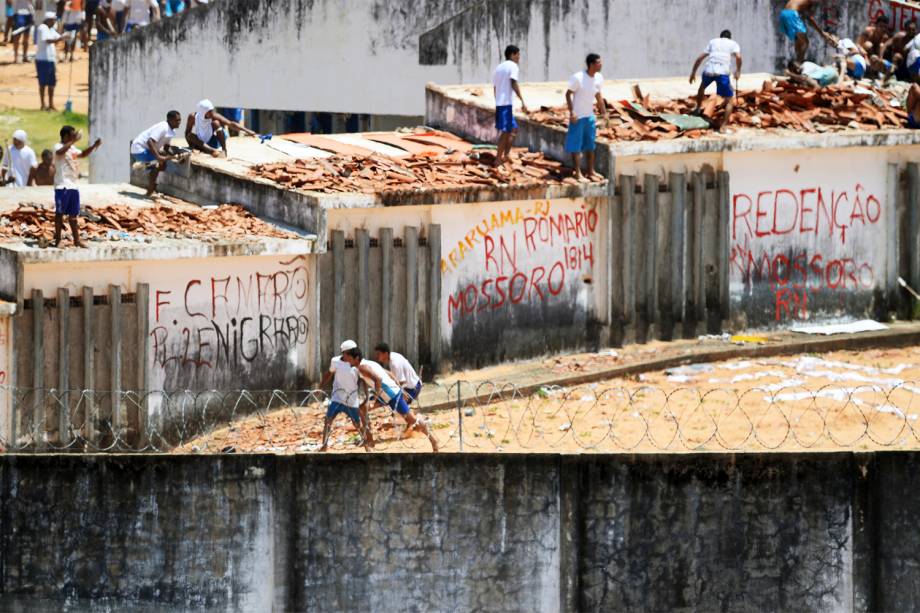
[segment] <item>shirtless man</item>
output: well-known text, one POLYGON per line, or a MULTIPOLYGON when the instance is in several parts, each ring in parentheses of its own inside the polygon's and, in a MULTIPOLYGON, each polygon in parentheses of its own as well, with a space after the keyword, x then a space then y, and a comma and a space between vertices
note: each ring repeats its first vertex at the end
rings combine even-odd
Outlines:
POLYGON ((807 34, 806 20, 814 29, 820 29, 812 14, 818 0, 789 0, 780 14, 780 28, 784 35, 794 43, 797 63, 803 62, 809 47, 809 42, 807 34))
POLYGON ((874 54, 881 55, 879 51, 888 41, 891 35, 888 17, 885 15, 879 15, 876 19, 874 24, 868 25, 859 36, 856 42, 868 54, 874 54))
POLYGON ((895 68, 895 75, 898 80, 905 81, 911 81, 906 59, 909 52, 908 47, 909 43, 917 36, 917 25, 915 21, 911 20, 906 24, 904 29, 894 34, 882 45, 880 57, 890 60, 895 68))
POLYGON ((55 166, 52 152, 48 149, 44 149, 41 154, 41 161, 37 167, 32 172, 29 179, 29 186, 53 186, 55 177, 55 166))

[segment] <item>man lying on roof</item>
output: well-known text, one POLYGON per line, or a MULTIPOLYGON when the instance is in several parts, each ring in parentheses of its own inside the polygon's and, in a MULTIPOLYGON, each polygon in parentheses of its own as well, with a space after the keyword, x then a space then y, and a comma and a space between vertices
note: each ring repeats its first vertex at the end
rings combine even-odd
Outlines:
POLYGON ((216 111, 213 103, 206 99, 198 103, 196 112, 188 116, 185 136, 188 143, 191 148, 207 153, 214 157, 219 157, 222 149, 225 157, 227 156, 227 127, 250 136, 257 136, 257 134, 241 125, 228 119, 216 111))
POLYGON ((846 38, 839 38, 829 33, 819 29, 818 32, 828 45, 835 47, 837 56, 846 67, 840 70, 854 80, 862 79, 871 65, 865 51, 855 43, 852 39, 846 38))
POLYGON ((840 78, 838 71, 832 67, 828 66, 821 66, 812 62, 804 62, 800 63, 794 60, 790 60, 787 66, 785 73, 789 80, 798 85, 812 89, 816 89, 834 84, 838 82, 840 78))

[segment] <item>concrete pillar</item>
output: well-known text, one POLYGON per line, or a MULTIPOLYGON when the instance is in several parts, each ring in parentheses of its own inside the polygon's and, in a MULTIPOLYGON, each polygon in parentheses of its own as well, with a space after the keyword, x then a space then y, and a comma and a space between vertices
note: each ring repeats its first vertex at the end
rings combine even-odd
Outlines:
POLYGON ((94 442, 95 436, 95 424, 97 401, 95 393, 96 386, 94 378, 95 374, 94 365, 95 344, 93 320, 94 298, 93 288, 84 286, 82 290, 83 360, 83 379, 82 386, 84 391, 82 415, 83 421, 83 438, 90 443, 94 442))
POLYGON ((672 247, 671 264, 673 271, 671 288, 672 292, 672 317, 674 322, 685 322, 685 305, 687 294, 686 290, 688 273, 686 269, 688 261, 686 250, 688 229, 687 182, 685 173, 669 173, 669 189, 671 202, 672 220, 672 247))
MULTIPOLYGON (((332 241, 333 267, 333 292, 337 292, 342 291, 345 283, 345 236, 343 231, 334 229, 331 233, 332 241)), ((337 353, 340 345, 345 339, 343 338, 344 326, 344 308, 337 308, 334 303, 332 314, 332 347, 334 352, 337 353)))
POLYGON ((890 314, 897 309, 899 293, 897 280, 898 276, 898 242, 897 209, 899 197, 898 168, 897 164, 892 163, 887 165, 886 196, 886 206, 883 213, 886 233, 885 239, 886 251, 886 272, 883 290, 883 301, 884 321, 890 320, 890 314))
MULTIPOLYGON (((907 205, 909 213, 909 235, 910 239, 909 248, 909 256, 910 270, 909 283, 916 292, 920 285, 920 166, 916 163, 908 163, 907 168, 907 205)), ((912 308, 909 312, 912 318, 912 308)))
MULTIPOLYGON (((607 217, 607 247, 606 272, 608 289, 606 299, 606 319, 610 332, 610 345, 618 347, 622 346, 624 342, 624 333, 625 305, 624 292, 625 272, 623 262, 626 249, 626 239, 624 201, 621 188, 619 195, 615 193, 608 198, 607 217)), ((614 184, 611 177, 610 183, 614 184)))
POLYGON ((655 262, 656 266, 657 307, 659 324, 658 333, 661 340, 668 341, 673 340, 674 320, 674 278, 678 273, 674 266, 674 251, 676 250, 673 219, 676 215, 672 193, 663 198, 656 189, 658 196, 658 210, 655 219, 657 229, 655 262))
POLYGON ((149 285, 144 283, 139 283, 136 287, 135 295, 137 338, 137 368, 136 389, 138 398, 137 407, 137 443, 140 448, 146 446, 148 440, 149 380, 149 355, 150 351, 149 312, 149 298, 150 294, 149 285))
POLYGON ((110 325, 111 348, 109 356, 110 362, 111 423, 113 432, 119 437, 123 436, 125 424, 121 399, 121 375, 122 361, 121 357, 122 345, 121 298, 122 294, 120 285, 110 284, 109 289, 110 325))
POLYGON ((406 331, 405 346, 406 352, 405 357, 414 365, 418 365, 418 234, 418 227, 406 226, 404 232, 404 247, 406 251, 406 290, 405 303, 406 331))
POLYGON ((718 208, 719 250, 720 316, 723 322, 728 321, 730 316, 729 260, 730 255, 729 226, 731 215, 730 180, 729 173, 721 170, 718 174, 718 182, 719 204, 718 208))
POLYGON ((431 223, 428 227, 428 269, 429 273, 428 282, 428 321, 430 352, 430 364, 433 375, 438 372, 438 368, 441 361, 441 347, 442 343, 440 326, 441 306, 441 225, 431 223))
POLYGON ((393 232, 393 228, 381 228, 379 234, 381 281, 381 335, 383 341, 392 344, 392 319, 393 311, 392 307, 393 297, 392 289, 393 283, 393 232))
POLYGON ((636 329, 637 315, 636 306, 638 263, 641 258, 638 250, 640 243, 637 224, 637 215, 636 180, 634 175, 623 175, 619 177, 621 207, 624 221, 623 228, 623 257, 621 270, 623 294, 624 342, 636 340, 636 329))
POLYGON ((719 245, 720 235, 719 221, 720 217, 718 209, 720 203, 717 191, 707 190, 704 200, 704 205, 701 240, 702 246, 703 275, 706 316, 706 329, 708 334, 719 334, 722 327, 722 321, 720 301, 721 297, 720 262, 720 249, 719 245))
POLYGON ((31 293, 33 323, 32 330, 33 334, 32 343, 32 423, 31 432, 37 446, 43 446, 44 435, 46 431, 45 416, 44 362, 44 297, 41 289, 33 289, 31 293))
POLYGON ((692 271, 692 280, 687 278, 688 295, 694 306, 694 315, 692 319, 695 326, 700 322, 705 320, 704 267, 702 255, 703 251, 703 217, 707 185, 705 175, 700 172, 694 172, 692 176, 692 213, 693 219, 692 228, 688 233, 688 243, 692 236, 692 245, 688 244, 688 252, 691 258, 687 269, 692 271))
POLYGON ((357 279, 357 322, 358 326, 356 342, 361 349, 369 356, 371 349, 368 345, 369 341, 369 327, 368 318, 371 307, 369 292, 369 232, 365 229, 355 229, 355 247, 357 251, 357 260, 358 264, 357 279))

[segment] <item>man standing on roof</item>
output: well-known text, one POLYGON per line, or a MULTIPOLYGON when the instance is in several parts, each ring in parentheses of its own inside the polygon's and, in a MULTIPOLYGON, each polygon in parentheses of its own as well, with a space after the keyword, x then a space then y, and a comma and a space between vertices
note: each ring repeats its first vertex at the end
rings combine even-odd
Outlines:
POLYGON ((606 125, 609 121, 607 108, 602 93, 603 77, 601 73, 602 63, 600 56, 591 52, 586 58, 586 69, 575 74, 570 78, 566 95, 566 101, 570 117, 565 147, 566 151, 572 155, 576 179, 581 182, 594 180, 596 175, 594 166, 596 143, 596 131, 595 102, 602 111, 606 125), (581 170, 581 157, 584 152, 587 158, 587 171, 583 177, 581 170))
POLYGON ((508 45, 504 51, 505 61, 499 64, 494 71, 492 80, 496 107, 495 127, 499 133, 496 156, 494 165, 498 166, 508 161, 518 126, 513 113, 513 94, 516 94, 521 103, 523 112, 527 114, 528 110, 522 96, 518 81, 519 73, 520 49, 514 45, 508 45))
POLYGON ((703 99, 706 89, 714 82, 717 86, 717 95, 724 99, 726 105, 723 119, 716 129, 720 131, 727 125, 734 108, 734 99, 735 93, 732 87, 731 80, 732 62, 735 66, 734 76, 737 83, 740 78, 740 73, 743 60, 740 47, 732 38, 730 30, 724 30, 717 39, 711 40, 703 54, 699 56, 694 64, 689 80, 692 85, 695 81, 697 72, 704 59, 706 63, 703 70, 703 78, 697 93, 695 114, 700 113, 703 99))
POLYGON ((818 30, 819 28, 812 14, 817 0, 789 0, 780 14, 780 30, 794 43, 796 59, 798 63, 804 62, 809 45, 805 20, 818 30))
POLYGON ((148 165, 149 169, 149 179, 147 191, 147 197, 152 196, 155 191, 158 174, 165 169, 168 160, 179 157, 178 153, 171 150, 170 141, 176 135, 175 130, 181 126, 181 115, 179 111, 173 110, 167 114, 166 121, 158 123, 144 131, 131 144, 131 156, 133 161, 148 165))
POLYGON ((415 416, 405 401, 398 385, 390 374, 379 363, 369 360, 363 359, 360 348, 354 347, 343 352, 343 359, 358 370, 358 374, 373 386, 378 403, 389 406, 392 410, 402 416, 410 429, 414 427, 426 435, 434 452, 438 452, 438 446, 427 425, 415 416))
POLYGON ((407 358, 396 352, 392 352, 386 343, 381 342, 375 347, 376 361, 382 365, 395 375, 395 380, 401 387, 405 401, 409 405, 418 398, 423 385, 419 376, 407 358))
POLYGON ((12 134, 13 144, 9 146, 3 159, 2 168, 2 180, 0 184, 5 185, 12 184, 17 187, 24 187, 29 185, 38 163, 35 153, 27 144, 27 133, 22 130, 17 130, 12 134))
POLYGON ((102 142, 99 138, 83 152, 74 146, 82 137, 82 133, 71 125, 66 125, 60 129, 60 142, 54 146, 55 166, 55 224, 54 247, 59 246, 62 234, 64 217, 67 215, 75 246, 80 247, 84 246, 80 240, 77 218, 80 213, 80 195, 77 184, 79 177, 79 164, 78 160, 89 156, 101 146, 102 142))
POLYGON ((222 149, 225 157, 227 156, 227 127, 250 136, 257 136, 256 133, 237 123, 231 121, 218 113, 210 100, 205 99, 198 103, 196 112, 188 116, 186 131, 186 139, 191 148, 207 153, 214 157, 219 157, 222 149))
POLYGON ((360 402, 363 394, 359 385, 363 387, 363 380, 359 378, 357 370, 345 360, 344 353, 357 347, 355 341, 345 340, 340 347, 341 355, 332 358, 329 369, 323 376, 321 387, 324 388, 332 381, 332 393, 324 422, 322 445, 318 452, 325 452, 328 448, 328 442, 333 422, 338 415, 343 413, 348 416, 359 433, 366 450, 372 449, 375 445, 368 425, 367 408, 366 402, 360 402))

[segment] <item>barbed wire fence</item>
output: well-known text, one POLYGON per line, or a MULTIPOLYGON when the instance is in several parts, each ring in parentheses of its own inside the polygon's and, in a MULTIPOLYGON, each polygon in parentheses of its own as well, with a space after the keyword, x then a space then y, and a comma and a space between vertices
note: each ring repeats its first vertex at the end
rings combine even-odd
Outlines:
MULTIPOLYGON (((427 426, 442 452, 555 452, 580 453, 805 450, 854 450, 880 448, 911 448, 920 446, 920 387, 915 384, 806 387, 782 384, 744 389, 689 387, 665 388, 643 384, 521 387, 508 383, 459 381, 448 385, 429 384, 412 408, 427 426)), ((256 390, 159 392, 32 389, 0 387, 0 453, 82 452, 87 453, 310 453, 320 450, 330 398, 323 390, 256 390)), ((404 419, 363 395, 355 404, 367 403, 367 417, 378 451, 431 451, 424 435, 405 428, 404 419)), ((368 442, 344 415, 334 420, 329 441, 331 450, 358 450, 368 442)))

